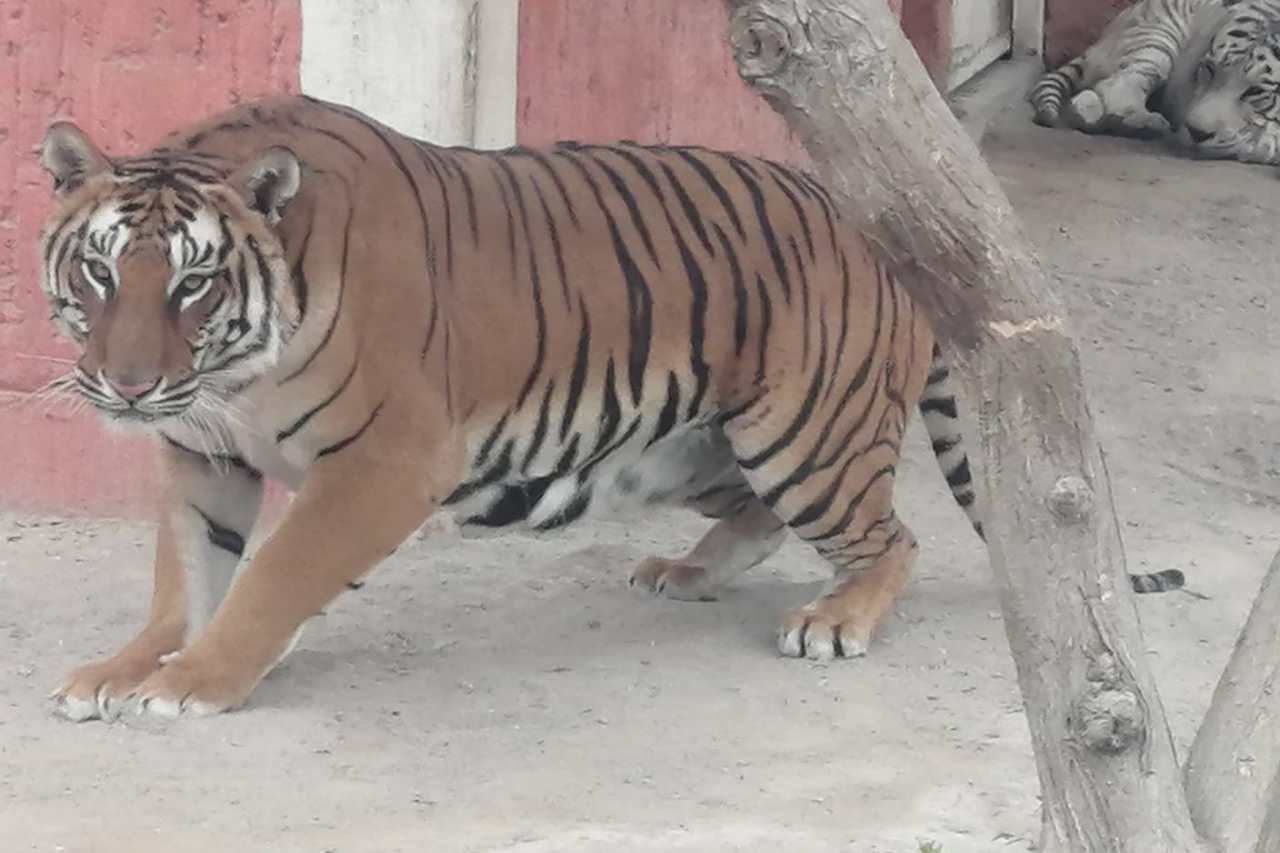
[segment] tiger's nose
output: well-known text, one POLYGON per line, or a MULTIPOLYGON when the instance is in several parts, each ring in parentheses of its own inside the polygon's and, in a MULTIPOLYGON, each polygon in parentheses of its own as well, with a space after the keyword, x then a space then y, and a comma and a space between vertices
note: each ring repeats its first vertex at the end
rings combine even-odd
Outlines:
POLYGON ((136 401, 155 387, 157 380, 136 381, 130 378, 103 377, 111 389, 123 399, 130 402, 136 401))

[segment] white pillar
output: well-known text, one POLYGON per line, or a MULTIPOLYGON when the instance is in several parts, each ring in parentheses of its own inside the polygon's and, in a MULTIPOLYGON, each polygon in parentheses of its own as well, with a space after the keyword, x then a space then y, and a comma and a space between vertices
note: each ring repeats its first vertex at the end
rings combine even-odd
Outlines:
POLYGON ((439 144, 479 144, 486 147, 500 147, 514 143, 517 0, 302 0, 302 43, 301 76, 303 93, 355 107, 401 132, 439 144))

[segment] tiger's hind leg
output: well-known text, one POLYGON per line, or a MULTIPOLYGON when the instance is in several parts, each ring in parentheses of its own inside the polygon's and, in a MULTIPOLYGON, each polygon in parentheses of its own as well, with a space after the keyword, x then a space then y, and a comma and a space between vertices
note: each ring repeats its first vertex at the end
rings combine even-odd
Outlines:
POLYGON ((840 657, 856 657, 866 654, 875 631, 889 613, 906 583, 918 552, 915 537, 891 510, 865 529, 847 533, 839 546, 820 541, 812 543, 836 568, 836 577, 825 592, 809 604, 786 615, 778 629, 778 646, 783 655, 825 661, 840 657))
POLYGON ((689 502, 688 506, 718 520, 688 554, 678 559, 651 557, 638 564, 630 573, 629 585, 680 600, 710 601, 715 599, 721 589, 741 573, 759 564, 776 552, 786 537, 787 527, 742 481, 739 487, 709 493, 689 502))
POLYGON ((704 424, 679 432, 649 449, 636 466, 621 474, 632 490, 641 492, 646 502, 685 506, 717 521, 688 554, 675 560, 656 556, 643 561, 629 573, 630 586, 681 600, 714 600, 719 590, 740 573, 764 561, 779 548, 786 535, 785 525, 757 498, 741 472, 727 437, 718 425, 704 424))
POLYGON ((905 585, 917 553, 915 536, 897 517, 892 507, 893 473, 906 417, 886 413, 874 428, 874 433, 847 442, 821 465, 812 464, 810 457, 791 459, 791 453, 805 453, 798 447, 781 447, 751 429, 733 437, 746 478, 758 495, 763 506, 810 544, 834 567, 835 578, 815 601, 786 615, 778 631, 778 646, 783 655, 820 660, 864 655, 875 632, 905 585))
POLYGON ((905 585, 918 551, 914 534, 896 517, 892 501, 896 467, 909 412, 921 395, 931 363, 932 339, 922 331, 911 337, 909 325, 897 329, 909 351, 866 371, 858 371, 858 359, 847 359, 833 378, 817 372, 809 387, 820 391, 823 385, 838 388, 843 379, 848 393, 798 395, 784 384, 757 399, 741 416, 726 423, 725 430, 745 478, 764 504, 831 564, 836 576, 814 601, 785 615, 778 632, 778 647, 784 655, 818 660, 862 656, 905 585))

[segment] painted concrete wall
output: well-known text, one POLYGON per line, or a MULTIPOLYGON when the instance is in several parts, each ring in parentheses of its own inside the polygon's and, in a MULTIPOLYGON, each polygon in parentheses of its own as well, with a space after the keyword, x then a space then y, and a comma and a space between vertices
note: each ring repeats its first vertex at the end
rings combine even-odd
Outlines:
MULTIPOLYGON (((740 79, 727 41, 728 9, 720 2, 600 2, 596 0, 526 1, 521 5, 517 129, 522 144, 541 144, 565 138, 600 142, 624 137, 647 142, 679 141, 760 154, 799 164, 807 163, 807 156, 779 116, 740 79)), ((904 19, 904 28, 936 82, 945 78, 949 62, 949 0, 891 0, 890 6, 904 19)))
POLYGON ((1045 61, 1051 67, 1056 66, 1080 53, 1097 39, 1106 25, 1121 9, 1134 4, 1138 0, 1045 0, 1045 61))
POLYGON ((75 119, 106 151, 122 153, 149 146, 173 128, 238 99, 297 90, 300 14, 298 0, 210 0, 200 3, 176 3, 163 0, 42 0, 4 4, 4 50, 0 52, 0 90, 13 101, 0 115, 0 475, 0 505, 34 511, 134 512, 147 502, 152 470, 150 445, 106 436, 92 416, 71 417, 65 408, 32 403, 29 393, 64 371, 72 350, 54 339, 37 278, 37 234, 50 208, 50 184, 35 155, 48 123, 55 119, 75 119))

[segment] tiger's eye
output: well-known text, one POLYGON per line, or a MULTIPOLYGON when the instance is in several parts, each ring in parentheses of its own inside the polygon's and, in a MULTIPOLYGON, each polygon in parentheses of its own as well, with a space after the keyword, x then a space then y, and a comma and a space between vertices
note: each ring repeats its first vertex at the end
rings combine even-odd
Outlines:
POLYGON ((191 274, 182 279, 177 288, 177 295, 189 295, 197 292, 206 285, 210 278, 210 276, 198 274, 191 274))
POLYGON ((104 285, 110 285, 112 282, 111 272, 108 266, 100 260, 91 260, 87 262, 86 267, 89 274, 97 283, 104 285))

